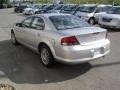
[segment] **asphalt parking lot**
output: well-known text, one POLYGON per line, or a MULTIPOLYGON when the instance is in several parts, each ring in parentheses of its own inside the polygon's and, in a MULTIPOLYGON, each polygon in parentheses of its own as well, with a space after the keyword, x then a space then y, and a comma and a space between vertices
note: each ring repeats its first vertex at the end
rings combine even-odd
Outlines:
POLYGON ((53 67, 55 68, 51 68, 49 69, 44 67, 40 62, 39 55, 36 54, 22 45, 16 46, 13 45, 10 40, 10 30, 14 23, 18 22, 24 18, 26 17, 21 14, 17 14, 13 12, 13 9, 4 9, 0 10, 0 83, 3 83, 8 84, 14 86, 16 90, 120 90, 120 31, 118 30, 110 30, 108 36, 111 42, 111 51, 106 57, 87 63, 76 65, 68 65, 58 64, 53 67))

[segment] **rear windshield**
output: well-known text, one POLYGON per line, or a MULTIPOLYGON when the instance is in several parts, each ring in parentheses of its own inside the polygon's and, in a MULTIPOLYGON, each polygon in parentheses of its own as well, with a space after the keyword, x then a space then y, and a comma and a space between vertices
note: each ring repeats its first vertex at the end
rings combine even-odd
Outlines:
POLYGON ((75 16, 71 15, 62 15, 60 16, 53 16, 49 17, 51 21, 58 31, 59 30, 63 30, 76 28, 87 27, 91 26, 88 24, 88 23, 81 19, 75 16))

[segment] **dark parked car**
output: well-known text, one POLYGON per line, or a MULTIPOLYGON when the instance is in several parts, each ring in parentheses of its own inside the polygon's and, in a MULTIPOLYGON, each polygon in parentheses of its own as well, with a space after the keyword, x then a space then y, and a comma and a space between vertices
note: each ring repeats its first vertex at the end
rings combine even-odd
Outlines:
POLYGON ((52 10, 55 6, 56 5, 48 5, 44 7, 37 12, 36 11, 37 14, 48 13, 48 11, 52 10))
POLYGON ((4 8, 3 4, 0 4, 0 9, 4 8))
POLYGON ((14 12, 21 13, 25 10, 24 9, 28 7, 27 5, 21 5, 23 6, 19 6, 15 7, 14 12))

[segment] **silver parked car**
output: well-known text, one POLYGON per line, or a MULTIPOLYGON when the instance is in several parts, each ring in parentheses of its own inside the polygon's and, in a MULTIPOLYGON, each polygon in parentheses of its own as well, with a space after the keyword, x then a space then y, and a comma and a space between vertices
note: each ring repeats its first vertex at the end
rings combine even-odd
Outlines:
POLYGON ((104 14, 108 11, 109 11, 111 7, 112 9, 112 5, 103 5, 99 4, 101 5, 91 4, 82 4, 82 6, 81 4, 75 12, 74 15, 75 15, 85 20, 91 24, 92 25, 96 23, 98 23, 99 17, 103 14, 104 14))
POLYGON ((40 6, 39 4, 32 4, 34 5, 29 5, 29 7, 24 9, 23 14, 27 15, 31 15, 35 13, 35 12, 39 10, 40 6), (34 11, 33 12, 33 10, 34 10, 34 11))
POLYGON ((50 66, 56 60, 60 62, 61 62, 69 64, 76 64, 90 61, 105 56, 110 50, 110 42, 107 38, 107 32, 106 30, 99 27, 95 27, 91 26, 83 20, 75 16, 67 14, 62 14, 48 13, 50 14, 46 14, 36 15, 28 17, 21 22, 16 24, 12 30, 11 31, 11 38, 13 43, 15 44, 20 43, 28 47, 34 51, 40 54, 40 56, 42 63, 46 66, 50 66))
POLYGON ((101 27, 108 28, 115 28, 113 29, 117 28, 115 29, 120 29, 120 6, 116 6, 112 8, 111 11, 110 10, 107 14, 103 14, 99 20, 99 24, 101 27))

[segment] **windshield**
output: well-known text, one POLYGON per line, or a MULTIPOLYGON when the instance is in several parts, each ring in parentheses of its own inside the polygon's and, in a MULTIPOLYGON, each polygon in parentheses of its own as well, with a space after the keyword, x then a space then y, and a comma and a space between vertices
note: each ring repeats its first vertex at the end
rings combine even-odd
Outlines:
POLYGON ((42 9, 49 10, 50 10, 54 8, 54 5, 48 5, 50 6, 46 6, 42 9))
POLYGON ((53 10, 60 10, 63 6, 61 4, 60 6, 56 6, 53 10))
POLYGON ((78 7, 75 5, 71 5, 67 6, 63 7, 63 8, 61 12, 64 13, 70 13, 76 9, 78 7))
POLYGON ((42 9, 47 6, 45 5, 41 5, 40 9, 41 8, 42 9))
POLYGON ((120 7, 114 7, 107 13, 112 14, 120 14, 120 7))
POLYGON ((90 26, 88 23, 83 20, 82 20, 79 18, 75 16, 69 15, 63 15, 61 16, 51 16, 50 19, 58 31, 59 30, 63 30, 75 28, 87 27, 90 26))
POLYGON ((97 7, 98 6, 84 6, 78 10, 81 12, 85 12, 90 13, 94 12, 97 7))
POLYGON ((29 5, 28 8, 32 8, 33 5, 29 5))
POLYGON ((103 7, 102 10, 104 12, 110 11, 112 7, 110 6, 105 6, 107 7, 103 7))
POLYGON ((41 7, 37 5, 36 5, 32 7, 34 8, 32 9, 37 9, 41 7))

